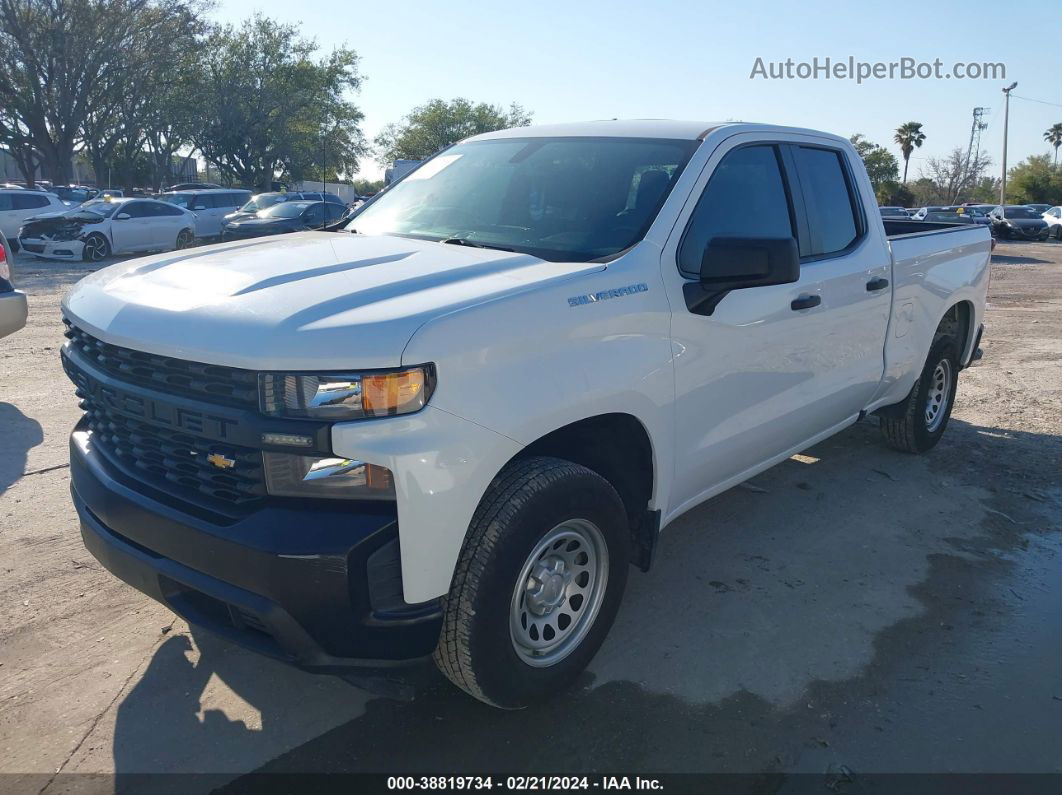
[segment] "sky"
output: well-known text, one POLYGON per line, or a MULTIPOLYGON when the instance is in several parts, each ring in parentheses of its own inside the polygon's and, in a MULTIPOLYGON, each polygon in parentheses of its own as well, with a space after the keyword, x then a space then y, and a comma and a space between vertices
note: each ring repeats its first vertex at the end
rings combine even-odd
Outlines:
MULTIPOLYGON (((516 101, 534 113, 534 124, 610 118, 668 118, 713 121, 739 120, 809 127, 847 136, 858 132, 901 157, 892 139, 896 126, 911 120, 922 122, 927 141, 911 158, 909 179, 917 177, 925 158, 942 156, 968 142, 974 106, 990 107, 981 141, 993 161, 990 173, 999 174, 1002 154, 1004 85, 1019 81, 1011 99, 1008 164, 1051 151, 1042 134, 1051 124, 1062 121, 1062 83, 1058 76, 1059 26, 1038 2, 1011 3, 1004 8, 986 2, 870 5, 804 0, 798 4, 601 0, 536 0, 532 3, 468 0, 351 3, 281 0, 219 0, 212 17, 235 24, 257 12, 298 25, 325 50, 346 44, 358 52, 365 82, 354 99, 366 116, 362 128, 369 140, 383 127, 429 99, 461 97, 505 106, 516 101), (1004 63, 1007 78, 902 80, 750 79, 756 60, 809 62, 819 60, 876 62, 941 60, 946 73, 957 63, 1004 63)), ((368 158, 360 175, 375 179, 382 171, 368 158)))

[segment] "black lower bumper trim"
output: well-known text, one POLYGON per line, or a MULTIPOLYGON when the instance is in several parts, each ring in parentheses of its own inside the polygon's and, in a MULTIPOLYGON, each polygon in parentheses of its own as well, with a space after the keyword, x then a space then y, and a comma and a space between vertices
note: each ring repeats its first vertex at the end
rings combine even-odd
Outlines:
POLYGON ((398 549, 397 523, 392 505, 321 505, 314 501, 278 501, 224 526, 212 525, 143 496, 91 448, 91 437, 77 430, 71 440, 71 487, 86 547, 106 569, 188 620, 253 650, 309 670, 338 673, 349 669, 386 668, 428 661, 442 625, 439 600, 417 605, 400 604, 395 598, 393 577, 398 549))

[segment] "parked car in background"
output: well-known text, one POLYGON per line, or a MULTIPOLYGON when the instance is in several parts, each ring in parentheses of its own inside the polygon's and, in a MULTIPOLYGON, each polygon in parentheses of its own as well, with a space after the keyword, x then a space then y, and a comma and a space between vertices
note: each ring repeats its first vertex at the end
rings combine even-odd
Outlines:
POLYGON ((227 240, 256 237, 299 231, 319 229, 337 222, 345 215, 346 205, 320 201, 284 201, 254 215, 226 222, 222 232, 222 239, 227 240))
POLYGON ((26 295, 15 289, 12 265, 13 253, 8 239, 0 232, 0 338, 16 332, 25 325, 28 313, 26 295))
POLYGON ((225 187, 216 183, 200 182, 186 182, 166 187, 163 192, 167 193, 172 192, 191 190, 199 190, 220 189, 225 187))
POLYGON ((54 194, 27 190, 20 188, 13 189, 0 189, 0 230, 8 240, 13 242, 17 240, 20 227, 27 218, 49 211, 62 212, 69 208, 54 194))
POLYGON ((957 212, 970 217, 974 223, 986 226, 991 227, 991 219, 989 214, 995 205, 977 205, 967 204, 958 208, 957 212))
POLYGON ((965 213, 954 211, 932 211, 926 213, 920 220, 930 222, 958 223, 965 224, 973 224, 975 223, 972 217, 965 213))
POLYGON ((1053 205, 1042 203, 1026 204, 1025 206, 1030 207, 1037 211, 1041 215, 1051 209, 1053 205))
POLYGON ((298 192, 275 191, 253 195, 242 207, 236 211, 224 217, 225 223, 251 218, 261 211, 266 210, 278 204, 291 201, 322 201, 333 204, 345 205, 344 201, 337 195, 325 192, 298 192))
POLYGON ((15 183, 6 182, 0 185, 0 189, 17 190, 25 190, 25 186, 15 183))
POLYGON ((92 200, 62 213, 28 219, 19 232, 20 245, 27 251, 40 257, 98 262, 113 254, 159 251, 186 248, 194 242, 195 217, 191 212, 171 204, 153 199, 118 198, 112 199, 101 198, 92 200))
POLYGON ((879 207, 879 211, 882 218, 894 218, 907 219, 911 217, 908 212, 904 207, 885 206, 879 207))
POLYGON ((215 238, 220 236, 225 219, 249 200, 251 195, 250 191, 243 189, 212 188, 208 189, 185 190, 160 194, 158 199, 191 211, 196 216, 195 233, 198 238, 215 238))
POLYGON ((1062 206, 1054 206, 1041 215, 1048 227, 1048 236, 1057 239, 1062 240, 1062 206))
POLYGON ((989 214, 993 234, 999 238, 1007 239, 1046 240, 1048 233, 1048 226, 1041 213, 1026 205, 1008 205, 995 207, 989 214))
POLYGON ((67 186, 57 186, 52 191, 63 201, 69 205, 77 205, 95 197, 99 193, 96 189, 85 186, 73 185, 67 186))

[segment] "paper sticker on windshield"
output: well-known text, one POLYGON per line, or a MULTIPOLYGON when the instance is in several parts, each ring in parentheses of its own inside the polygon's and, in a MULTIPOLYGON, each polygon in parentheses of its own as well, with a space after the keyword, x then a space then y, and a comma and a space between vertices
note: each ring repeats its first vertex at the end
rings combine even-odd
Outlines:
POLYGON ((454 154, 450 155, 442 155, 436 158, 412 172, 405 178, 407 181, 429 179, 435 176, 461 158, 462 154, 454 154))

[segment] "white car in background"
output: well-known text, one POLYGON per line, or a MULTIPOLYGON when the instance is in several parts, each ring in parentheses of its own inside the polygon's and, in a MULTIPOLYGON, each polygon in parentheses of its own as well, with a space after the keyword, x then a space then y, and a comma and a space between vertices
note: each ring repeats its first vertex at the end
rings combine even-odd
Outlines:
POLYGON ((1055 206, 1043 212, 1042 216, 1048 227, 1048 237, 1060 240, 1062 240, 1062 206, 1055 206))
POLYGON ((251 191, 244 189, 200 189, 168 192, 158 195, 160 200, 191 211, 195 216, 195 235, 199 238, 215 238, 221 236, 225 217, 234 213, 251 199, 251 191))
POLYGON ((22 224, 27 218, 51 211, 63 212, 67 207, 59 197, 54 194, 44 192, 27 190, 23 188, 0 188, 0 231, 10 242, 15 240, 22 224))
POLYGON ((40 257, 98 262, 113 254, 161 251, 186 248, 194 242, 195 217, 191 212, 168 203, 152 199, 130 198, 92 199, 76 208, 64 208, 65 212, 44 215, 28 219, 19 232, 19 244, 28 252, 40 257))

